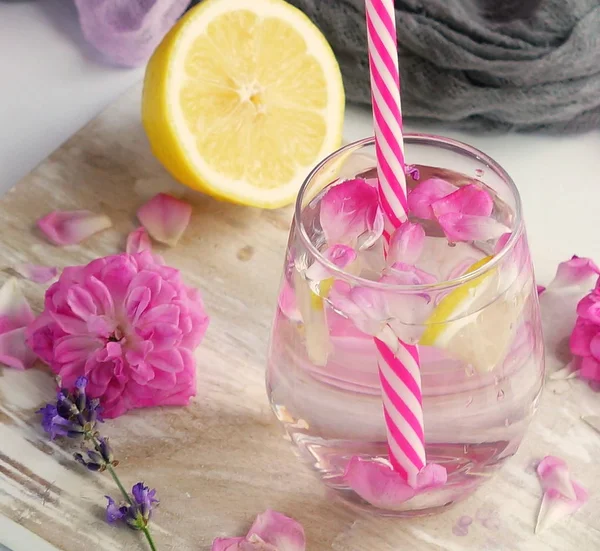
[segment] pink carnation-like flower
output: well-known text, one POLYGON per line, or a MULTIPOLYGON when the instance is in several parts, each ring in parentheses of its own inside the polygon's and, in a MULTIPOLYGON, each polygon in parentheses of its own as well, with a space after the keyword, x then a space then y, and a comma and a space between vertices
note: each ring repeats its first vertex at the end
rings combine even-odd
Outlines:
POLYGON ((577 318, 576 323, 570 338, 570 348, 573 355, 579 358, 579 376, 595 384, 600 383, 600 278, 594 289, 579 302, 577 306, 577 318))
POLYGON ((136 254, 123 254, 97 259, 86 265, 65 268, 60 277, 46 292, 44 312, 27 328, 28 345, 60 376, 63 387, 72 388, 77 378, 83 375, 88 379, 87 391, 90 396, 100 398, 104 417, 114 418, 131 409, 161 405, 186 405, 196 392, 196 376, 193 352, 204 336, 209 322, 199 291, 184 285, 178 270, 164 265, 161 258, 145 251, 136 254))

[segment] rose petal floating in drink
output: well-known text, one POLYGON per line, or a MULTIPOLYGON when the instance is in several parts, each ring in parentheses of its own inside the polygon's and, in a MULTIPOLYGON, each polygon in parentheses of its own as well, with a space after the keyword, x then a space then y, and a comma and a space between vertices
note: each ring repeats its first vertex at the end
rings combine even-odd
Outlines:
POLYGON ((15 266, 15 271, 25 278, 36 283, 40 283, 41 284, 46 283, 56 277, 58 273, 58 268, 28 263, 23 263, 15 266))
POLYGON ((298 322, 302 321, 302 317, 297 307, 296 297, 293 289, 287 280, 284 279, 278 299, 278 304, 281 311, 286 317, 292 321, 298 322))
POLYGON ((427 464, 417 476, 417 483, 415 487, 410 487, 400 474, 394 471, 388 461, 383 459, 367 460, 355 456, 350 459, 343 477, 344 481, 361 497, 370 504, 383 509, 392 510, 401 509, 402 504, 418 494, 431 489, 443 486, 447 480, 446 468, 436 464, 427 464))
POLYGON ((416 267, 415 265, 402 262, 396 262, 386 271, 386 275, 381 278, 379 282, 397 285, 429 285, 434 283, 438 280, 435 276, 427 272, 416 267))
POLYGON ((490 217, 465 214, 457 212, 452 212, 438 217, 438 221, 448 240, 452 242, 469 241, 486 241, 499 238, 502 235, 507 232, 508 228, 503 224, 490 217))
POLYGON ((172 247, 176 245, 183 234, 189 223, 193 207, 184 201, 163 193, 159 193, 138 209, 137 216, 144 227, 153 238, 172 247))
POLYGON ((432 203, 433 203, 457 190, 457 187, 445 180, 438 178, 430 178, 422 182, 408 194, 408 204, 411 214, 422 219, 430 220, 436 218, 432 209, 432 203))
POLYGON ((37 224, 39 228, 49 241, 60 246, 78 244, 91 236, 112 226, 112 222, 106 215, 96 214, 87 210, 67 211, 59 211, 57 210, 50 213, 38 220, 37 224))
POLYGON ((544 492, 535 530, 538 533, 578 510, 589 498, 587 491, 579 484, 571 479, 568 469, 564 461, 552 456, 547 456, 538 465, 537 470, 544 492))
POLYGON ((546 291, 546 287, 542 285, 537 284, 536 286, 536 290, 539 297, 540 296, 546 291))
POLYGON ((135 254, 146 250, 150 251, 152 248, 150 238, 145 228, 144 227, 140 227, 128 234, 126 245, 126 252, 130 254, 135 254))
POLYGON ((20 290, 18 282, 15 278, 9 278, 0 289, 0 363, 21 370, 31 368, 37 356, 25 345, 25 328, 34 320, 34 315, 26 299, 20 290))
POLYGON ((275 511, 269 509, 263 513, 258 515, 245 537, 223 538, 215 538, 210 551, 305 551, 306 547, 305 535, 302 525, 293 519, 275 511))
POLYGON ((390 265, 396 262, 401 262, 410 265, 414 265, 422 254, 425 238, 425 231, 421 225, 410 222, 406 222, 393 233, 390 240, 387 255, 387 263, 390 265))
POLYGON ((376 232, 383 231, 383 226, 381 222, 381 214, 378 203, 377 190, 362 179, 352 179, 329 188, 321 201, 320 212, 320 222, 326 239, 329 244, 341 243, 353 246, 360 236, 368 232, 373 232, 372 240, 376 240, 381 234, 376 236, 376 232))
POLYGON ((493 201, 488 192, 487 192, 475 184, 468 184, 449 194, 442 198, 435 201, 431 204, 431 210, 436 218, 449 213, 459 213, 487 217, 491 215, 493 208, 493 201))
MULTIPOLYGON (((357 256, 356 250, 346 245, 334 244, 322 253, 323 258, 335 265, 338 269, 343 269, 355 260, 357 256)), ((331 270, 319 261, 315 261, 306 271, 305 276, 312 281, 319 282, 332 276, 331 270)))

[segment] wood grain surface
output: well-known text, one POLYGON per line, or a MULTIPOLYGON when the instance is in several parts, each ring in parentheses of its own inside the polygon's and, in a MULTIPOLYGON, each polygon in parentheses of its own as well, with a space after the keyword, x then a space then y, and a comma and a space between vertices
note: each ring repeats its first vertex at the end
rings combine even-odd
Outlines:
MULTIPOLYGON (((214 536, 244 535, 255 515, 269 507, 297 518, 306 528, 309 551, 490 550, 600 550, 600 436, 580 420, 581 415, 599 413, 600 398, 579 381, 551 382, 542 397, 540 410, 518 454, 473 497, 438 516, 408 520, 385 519, 359 515, 333 500, 309 469, 298 462, 269 409, 264 387, 266 350, 292 210, 263 211, 221 203, 177 186, 152 156, 140 123, 140 90, 137 86, 63 145, 0 201, 0 284, 10 275, 12 265, 24 261, 63 267, 124 250, 126 234, 136 227, 135 211, 150 195, 167 190, 184 197, 195 206, 191 223, 176 249, 156 247, 167 263, 181 269, 187 282, 201 289, 212 320, 207 336, 197 354, 198 394, 189 407, 139 410, 103 425, 121 461, 119 469, 128 487, 140 479, 157 489, 162 502, 152 525, 160 551, 207 551, 214 536), (568 460, 575 478, 590 490, 591 501, 572 517, 537 536, 532 533, 542 492, 531 463, 551 452, 568 460), (35 221, 51 209, 83 209, 109 214, 115 226, 78 246, 58 248, 46 243, 34 227, 35 221), (456 535, 452 529, 463 514, 474 518, 467 535, 456 535)), ((46 440, 34 411, 54 396, 52 376, 41 365, 24 373, 0 367, 0 512, 65 551, 97 550, 110 551, 147 549, 138 534, 104 523, 104 494, 117 495, 108 476, 90 474, 74 463, 64 446, 46 440)), ((35 310, 40 310, 45 286, 23 281, 23 287, 35 310)), ((552 368, 560 365, 559 359, 549 358, 552 368)))

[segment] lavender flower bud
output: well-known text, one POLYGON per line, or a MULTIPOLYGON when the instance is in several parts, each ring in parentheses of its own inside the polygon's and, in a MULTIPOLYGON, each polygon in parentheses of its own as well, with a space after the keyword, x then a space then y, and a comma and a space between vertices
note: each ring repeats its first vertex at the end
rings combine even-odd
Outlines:
POLYGON ((111 465, 116 466, 118 465, 118 461, 115 460, 112 450, 107 437, 101 437, 98 439, 99 443, 99 449, 100 455, 104 462, 111 465))

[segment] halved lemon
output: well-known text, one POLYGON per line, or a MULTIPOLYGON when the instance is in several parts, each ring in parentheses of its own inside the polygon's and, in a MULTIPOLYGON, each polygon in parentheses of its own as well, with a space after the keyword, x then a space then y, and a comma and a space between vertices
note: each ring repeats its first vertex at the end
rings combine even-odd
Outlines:
POLYGON ((302 12, 281 0, 206 0, 185 15, 166 36, 153 55, 147 67, 143 93, 142 118, 153 152, 171 174, 182 183, 222 199, 263 208, 275 208, 291 203, 309 170, 322 158, 337 148, 341 143, 344 109, 344 92, 340 70, 332 51, 322 34, 302 12))
MULTIPOLYGON (((427 327, 419 341, 421 345, 438 347, 446 350, 454 356, 463 360, 479 372, 489 372, 504 359, 515 331, 517 319, 521 312, 524 303, 523 296, 519 295, 510 298, 506 292, 499 296, 499 270, 492 269, 462 286, 454 290, 442 299, 426 322, 427 327)), ((485 257, 470 267, 468 272, 472 272, 486 264, 493 257, 485 257)))

